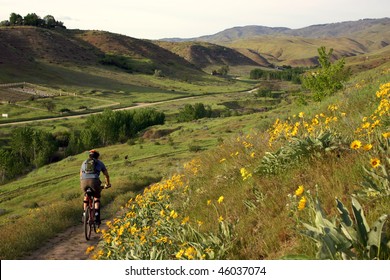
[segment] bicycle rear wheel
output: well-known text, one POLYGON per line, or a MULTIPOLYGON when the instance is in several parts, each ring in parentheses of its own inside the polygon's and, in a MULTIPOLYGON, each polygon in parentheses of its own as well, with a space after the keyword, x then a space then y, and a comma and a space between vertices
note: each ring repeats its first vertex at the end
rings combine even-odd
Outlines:
POLYGON ((84 227, 85 235, 86 240, 89 240, 91 235, 93 221, 92 223, 91 218, 91 211, 89 207, 87 207, 85 211, 84 223, 84 227))

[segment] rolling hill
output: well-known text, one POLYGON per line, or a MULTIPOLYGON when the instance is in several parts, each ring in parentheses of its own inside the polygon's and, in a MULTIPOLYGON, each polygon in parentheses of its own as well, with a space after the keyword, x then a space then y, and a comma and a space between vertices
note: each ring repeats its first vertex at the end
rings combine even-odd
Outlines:
POLYGON ((384 18, 380 19, 364 19, 360 20, 309 26, 304 28, 296 29, 281 27, 249 26, 235 27, 224 30, 213 35, 202 36, 197 38, 182 39, 174 38, 163 39, 164 41, 183 42, 206 42, 225 46, 237 50, 263 66, 271 65, 312 66, 317 64, 317 49, 321 46, 335 49, 334 54, 335 58, 356 56, 361 55, 366 55, 384 48, 390 44, 390 18, 384 18))
POLYGON ((259 66, 259 62, 249 56, 234 49, 215 44, 208 43, 202 42, 183 42, 179 43, 175 42, 157 41, 155 43, 162 47, 167 49, 175 53, 199 68, 205 68, 211 65, 227 65, 231 66, 244 65, 259 66))
POLYGON ((59 30, 52 30, 34 27, 22 26, 24 27, 6 27, 0 28, 0 63, 4 72, 10 69, 17 69, 20 75, 32 69, 38 69, 41 64, 68 66, 75 66, 79 67, 88 66, 98 67, 113 66, 117 69, 132 73, 138 73, 153 74, 155 69, 159 69, 164 71, 166 75, 175 75, 174 69, 187 72, 196 75, 201 71, 182 58, 148 41, 101 31, 59 30))
MULTIPOLYGON (((22 26, 0 27, 0 82, 9 82, 24 77, 36 80, 36 71, 39 70, 42 81, 62 78, 62 73, 53 74, 57 66, 66 67, 71 78, 74 72, 71 68, 96 67, 105 71, 119 71, 127 73, 137 73, 152 75, 159 71, 162 75, 185 81, 190 76, 198 80, 213 67, 224 65, 232 66, 269 67, 288 65, 295 67, 304 66, 308 67, 317 65, 317 49, 322 46, 334 49, 334 58, 349 57, 361 57, 356 60, 364 60, 372 55, 381 53, 384 62, 389 60, 387 48, 390 43, 390 18, 382 18, 317 25, 296 29, 281 27, 249 26, 230 28, 213 35, 187 39, 172 38, 155 41, 138 39, 104 31, 50 29, 22 26)), ((378 59, 375 65, 383 61, 378 59)))

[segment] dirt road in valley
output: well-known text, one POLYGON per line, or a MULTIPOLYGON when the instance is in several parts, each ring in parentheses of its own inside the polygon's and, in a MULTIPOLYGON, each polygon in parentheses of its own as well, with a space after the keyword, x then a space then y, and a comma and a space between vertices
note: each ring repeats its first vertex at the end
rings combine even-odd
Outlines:
MULTIPOLYGON (((5 123, 0 123, 0 127, 3 126, 17 125, 24 124, 28 124, 38 122, 42 122, 56 120, 64 119, 77 118, 86 117, 89 115, 102 113, 100 112, 94 112, 96 113, 91 113, 75 115, 65 116, 56 117, 39 119, 33 120, 21 121, 5 123)), ((115 109, 112 110, 114 111, 131 110, 154 106, 159 104, 170 103, 178 101, 183 101, 183 100, 195 98, 196 97, 185 97, 183 98, 182 98, 171 100, 162 101, 150 103, 138 103, 133 106, 115 109)))

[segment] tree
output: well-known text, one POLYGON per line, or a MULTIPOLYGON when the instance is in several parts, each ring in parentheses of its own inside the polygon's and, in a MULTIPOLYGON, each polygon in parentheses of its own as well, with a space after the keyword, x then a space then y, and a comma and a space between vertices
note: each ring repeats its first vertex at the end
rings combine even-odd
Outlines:
POLYGON ((178 120, 179 122, 183 122, 190 121, 207 117, 211 117, 212 113, 212 109, 208 106, 204 106, 204 104, 202 103, 197 103, 193 105, 189 104, 186 104, 183 109, 181 109, 178 116, 178 120))
POLYGON ((218 71, 222 76, 226 76, 228 74, 229 70, 230 70, 228 65, 223 65, 225 66, 221 66, 221 67, 218 71))
POLYGON ((11 13, 9 21, 11 25, 19 25, 23 24, 23 17, 20 15, 15 13, 11 13))
POLYGON ((56 143, 53 135, 47 132, 41 131, 36 129, 33 134, 32 141, 31 140, 32 157, 31 162, 35 168, 40 167, 50 162, 50 160, 55 152, 57 151, 58 147, 56 143))
POLYGON ((214 76, 227 76, 227 75, 229 71, 230 70, 228 65, 224 65, 222 66, 218 69, 217 70, 213 70, 211 74, 214 76))
POLYGON ((9 150, 4 149, 0 149, 0 183, 3 183, 8 180, 16 177, 16 176, 21 174, 21 170, 23 170, 23 165, 18 158, 18 156, 11 151, 9 150))
POLYGON ((19 160, 23 163, 27 163, 31 162, 32 155, 31 148, 31 140, 33 137, 34 131, 32 128, 26 127, 19 127, 21 128, 17 128, 12 132, 10 142, 10 146, 12 151, 17 155, 18 155, 19 160))
POLYGON ((28 13, 24 18, 24 25, 35 26, 39 26, 42 20, 41 20, 39 16, 34 13, 28 13))
POLYGON ((303 87, 308 89, 314 93, 313 99, 317 101, 321 101, 324 97, 329 96, 333 94, 338 90, 343 89, 343 83, 348 79, 350 75, 350 71, 344 68, 345 62, 343 58, 339 60, 334 63, 331 63, 331 59, 333 52, 332 48, 327 54, 325 46, 318 49, 320 68, 316 71, 311 71, 304 74, 302 82, 303 87))
POLYGON ((50 28, 54 28, 57 24, 57 22, 53 16, 51 15, 46 15, 43 19, 46 27, 50 28))

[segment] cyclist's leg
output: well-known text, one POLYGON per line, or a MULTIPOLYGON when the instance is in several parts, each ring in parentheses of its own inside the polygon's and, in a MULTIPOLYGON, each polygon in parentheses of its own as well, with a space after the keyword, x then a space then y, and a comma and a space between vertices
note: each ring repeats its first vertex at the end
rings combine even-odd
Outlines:
POLYGON ((100 224, 100 204, 101 190, 102 190, 101 186, 101 182, 98 178, 97 180, 94 180, 94 183, 92 187, 94 191, 95 194, 94 199, 94 205, 96 212, 97 215, 96 216, 95 215, 97 224, 100 224))
POLYGON ((81 180, 80 182, 80 186, 82 191, 84 195, 83 202, 83 210, 84 212, 87 206, 87 197, 85 193, 87 188, 90 186, 90 180, 81 180))

